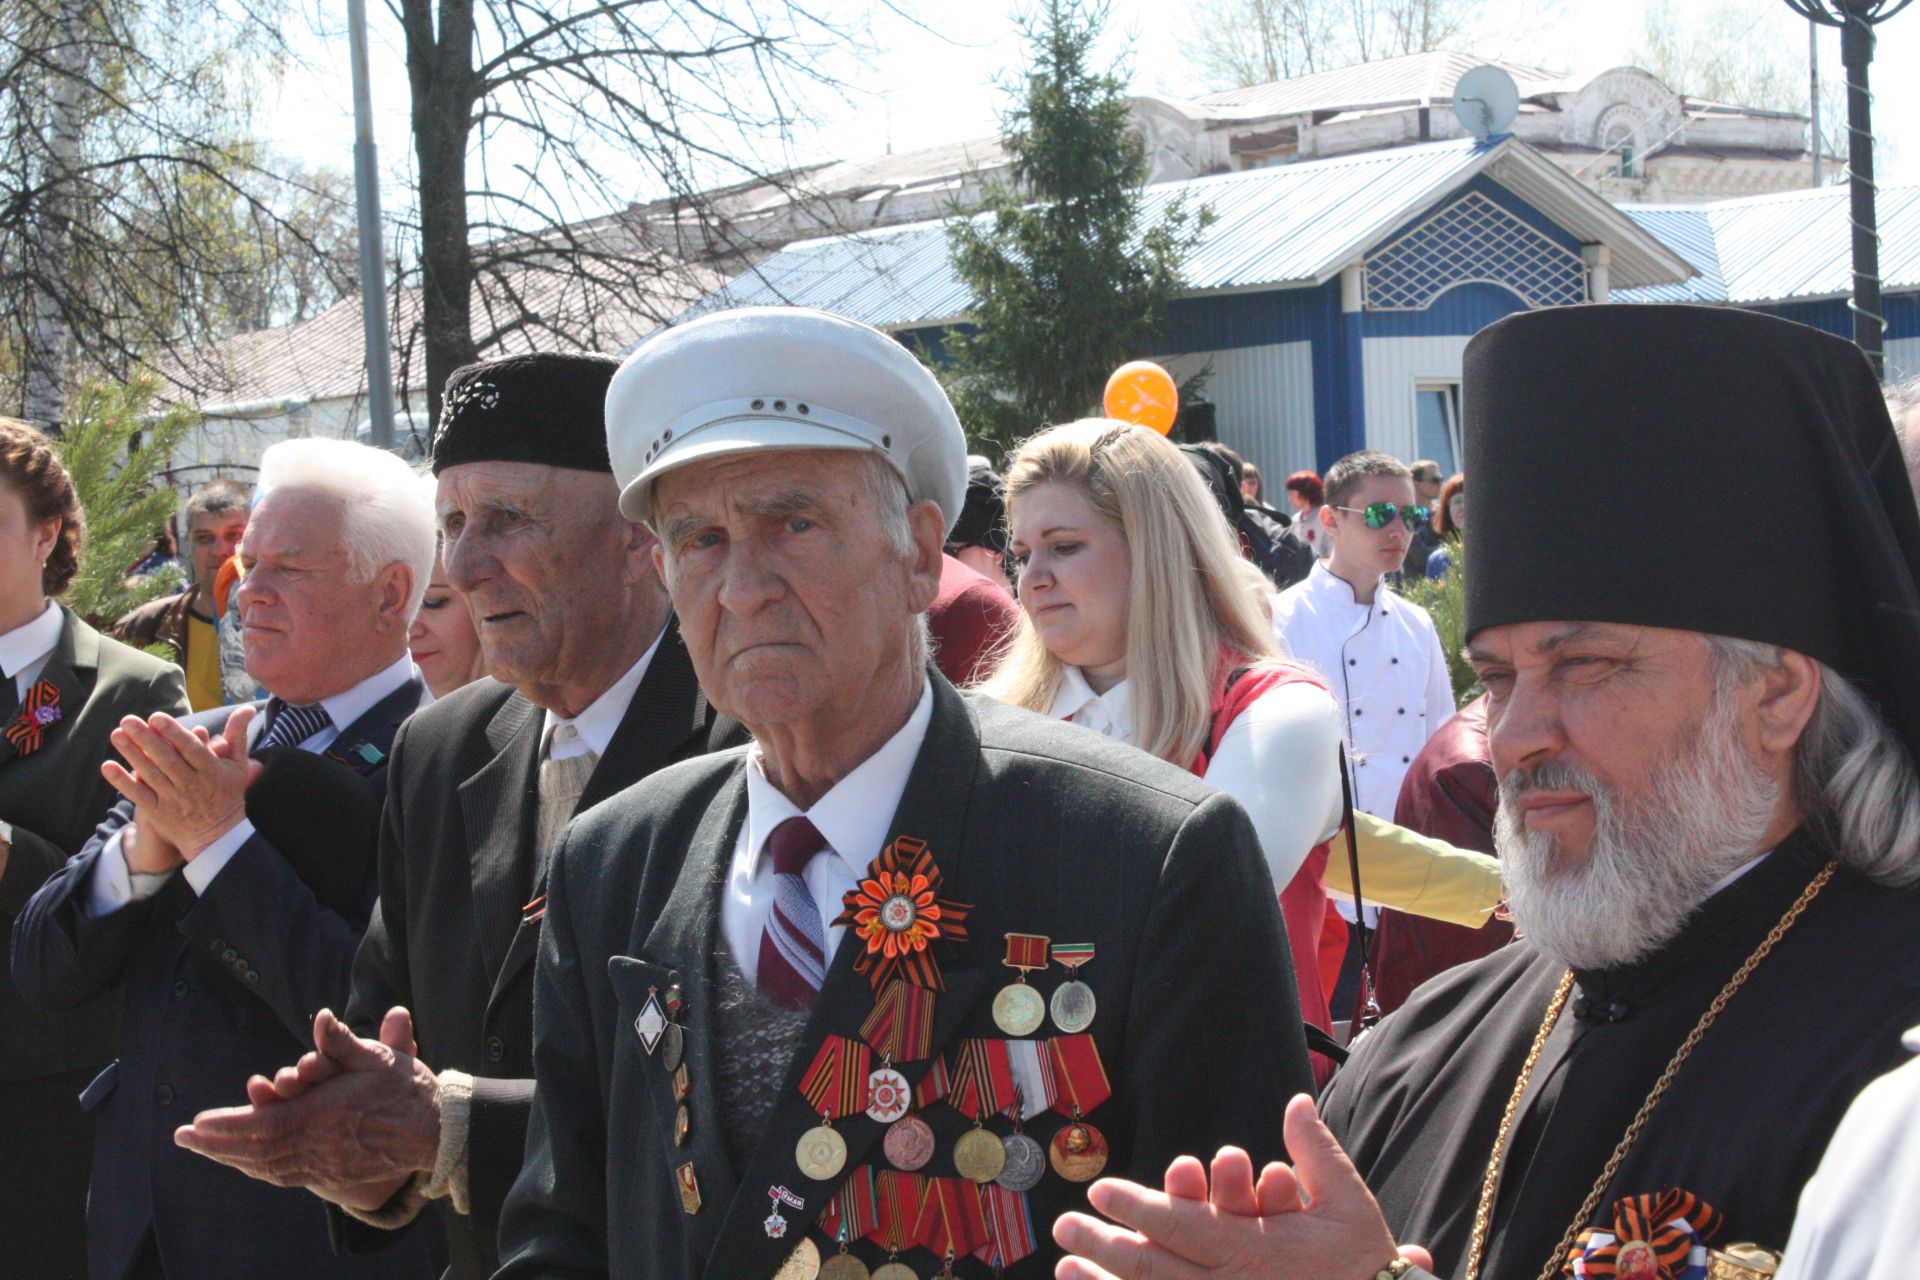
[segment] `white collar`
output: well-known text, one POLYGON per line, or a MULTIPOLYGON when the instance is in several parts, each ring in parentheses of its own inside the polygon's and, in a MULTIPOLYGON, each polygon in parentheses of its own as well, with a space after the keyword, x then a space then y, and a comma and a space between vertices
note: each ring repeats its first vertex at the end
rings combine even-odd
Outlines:
POLYGON ((64 616, 57 604, 49 601, 43 612, 31 621, 5 634, 0 636, 0 671, 13 678, 22 670, 48 656, 58 644, 64 625, 64 616))
POLYGON ((755 743, 748 752, 746 841, 743 852, 751 863, 756 863, 768 837, 781 822, 794 816, 808 817, 832 850, 858 875, 865 874, 869 863, 881 850, 931 723, 933 690, 928 681, 910 717, 894 735, 818 799, 811 808, 803 812, 764 776, 760 746, 755 743))
POLYGON ((327 713, 336 731, 342 733, 381 701, 418 675, 410 655, 404 652, 394 663, 341 693, 320 699, 320 704, 327 713))
POLYGON ((1052 718, 1066 720, 1123 742, 1131 742, 1130 695, 1128 681, 1122 680, 1102 694, 1094 691, 1080 668, 1069 665, 1064 667, 1060 686, 1049 712, 1052 718))
MULTIPOLYGON (((1353 585, 1330 569, 1328 559, 1320 559, 1315 561, 1308 578, 1309 589, 1347 607, 1363 609, 1372 607, 1358 602, 1353 585)), ((1379 604, 1392 593, 1384 580, 1376 586, 1374 604, 1379 604)))
POLYGON ((550 743, 549 755, 559 760, 590 751, 597 757, 605 755, 666 632, 665 625, 636 663, 575 717, 565 719, 550 709, 545 712, 543 732, 550 743))

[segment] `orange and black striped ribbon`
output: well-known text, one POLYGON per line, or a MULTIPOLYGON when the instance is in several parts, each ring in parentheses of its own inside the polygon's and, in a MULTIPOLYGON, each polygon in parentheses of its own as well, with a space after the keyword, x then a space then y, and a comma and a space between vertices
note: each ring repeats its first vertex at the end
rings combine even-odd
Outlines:
POLYGON ((1013 1080, 1007 1042, 1003 1040, 970 1038, 961 1041, 952 1067, 949 1094, 950 1104, 970 1118, 996 1114, 1013 1103, 1013 1080))
POLYGON ((872 1051, 865 1043, 835 1035, 828 1035, 800 1082, 800 1090, 816 1113, 831 1118, 839 1118, 863 1112, 869 1103, 868 1077, 871 1070, 872 1051))
POLYGON ((877 1224, 875 1171, 871 1165, 863 1164, 856 1167, 826 1204, 818 1220, 819 1229, 831 1240, 837 1243, 860 1239, 875 1231, 877 1224))
POLYGON ((947 1096, 951 1086, 951 1074, 944 1054, 935 1060, 914 1090, 916 1109, 924 1110, 947 1096))
POLYGON ((1064 1114, 1086 1116, 1110 1097, 1111 1089, 1108 1077, 1093 1037, 1089 1033, 1052 1038, 1048 1043, 1059 1096, 1055 1100, 1054 1109, 1064 1114))
POLYGON ((861 1026, 860 1035, 877 1052, 896 1063, 922 1060, 930 1055, 934 1015, 935 994, 932 990, 895 979, 884 985, 876 995, 875 1006, 861 1026))
POLYGON ((913 1232, 918 1220, 924 1195, 925 1181, 920 1174, 884 1168, 878 1172, 875 1183, 876 1224, 866 1238, 893 1254, 913 1245, 913 1232))
POLYGON ((30 754, 40 747, 48 727, 60 719, 59 696, 57 688, 49 681, 42 679, 32 685, 23 700, 18 717, 5 728, 4 735, 21 755, 30 754))

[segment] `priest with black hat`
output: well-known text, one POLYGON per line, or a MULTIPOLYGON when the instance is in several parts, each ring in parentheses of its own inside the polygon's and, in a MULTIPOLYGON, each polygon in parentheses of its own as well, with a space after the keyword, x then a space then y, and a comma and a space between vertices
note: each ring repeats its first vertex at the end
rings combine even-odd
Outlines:
POLYGON ((324 1011, 315 1021, 316 1052, 249 1090, 253 1106, 200 1114, 179 1136, 182 1145, 271 1181, 307 1186, 354 1216, 335 1216, 336 1238, 353 1250, 382 1249, 433 1199, 445 1198, 452 1277, 487 1277, 495 1268, 495 1219, 520 1165, 532 1089, 531 974, 542 924, 547 857, 567 819, 671 763, 741 731, 715 716, 702 695, 652 557, 653 535, 620 515, 604 425, 603 400, 617 361, 593 355, 531 354, 466 366, 451 375, 433 455, 445 571, 474 614, 489 675, 413 717, 394 741, 379 855, 380 900, 357 960, 345 1025, 324 1011))
POLYGON ((1798 1196, 1855 1093, 1902 1060, 1900 1033, 1920 1019, 1920 788, 1913 757, 1920 740, 1920 518, 1868 363, 1843 340, 1752 312, 1684 307, 1591 306, 1513 316, 1474 338, 1465 359, 1467 469, 1476 483, 1475 572, 1468 585, 1468 652, 1490 694, 1490 745, 1502 787, 1496 833, 1521 942, 1430 982, 1361 1042, 1319 1103, 1295 1097, 1286 1114, 1292 1165, 1254 1171, 1243 1154, 1223 1150, 1210 1172, 1184 1158, 1168 1171, 1164 1193, 1117 1182, 1093 1188, 1092 1203, 1124 1227, 1070 1214, 1055 1225, 1073 1278, 1222 1275, 1340 1278, 1432 1272, 1461 1280, 1768 1276, 1793 1226, 1798 1196), (1778 510, 1811 480, 1832 498, 1787 547, 1752 513, 1778 510), (1667 525, 1659 540, 1591 539, 1623 494, 1667 525))

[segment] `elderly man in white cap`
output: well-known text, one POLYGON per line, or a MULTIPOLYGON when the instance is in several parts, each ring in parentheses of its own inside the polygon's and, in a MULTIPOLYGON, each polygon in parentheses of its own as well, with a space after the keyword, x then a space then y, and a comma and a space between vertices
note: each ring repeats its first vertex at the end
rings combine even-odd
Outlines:
POLYGON ((631 356, 609 389, 607 430, 624 512, 649 524, 694 665, 713 703, 753 730, 754 746, 673 767, 574 820, 553 856, 535 994, 535 1096, 525 1165, 502 1216, 502 1276, 764 1277, 1051 1274, 1050 1223, 1102 1169, 1157 1174, 1177 1152, 1228 1142, 1271 1153, 1280 1145, 1275 1101, 1310 1079, 1276 897, 1249 822, 1232 801, 1177 770, 1080 730, 958 693, 927 666, 921 616, 937 592, 943 536, 958 513, 966 474, 962 431, 936 380, 880 332, 814 311, 758 308, 717 314, 659 334, 631 356))

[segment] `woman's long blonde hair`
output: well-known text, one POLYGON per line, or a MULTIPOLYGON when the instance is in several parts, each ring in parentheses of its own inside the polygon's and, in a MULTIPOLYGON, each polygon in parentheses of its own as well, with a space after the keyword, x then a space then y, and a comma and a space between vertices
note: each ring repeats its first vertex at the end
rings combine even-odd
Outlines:
MULTIPOLYGON (((1130 583, 1125 654, 1135 746, 1183 767, 1189 766, 1208 741, 1213 697, 1223 653, 1231 663, 1275 658, 1274 636, 1244 575, 1237 537, 1192 466, 1174 445, 1150 429, 1107 419, 1087 419, 1046 429, 1022 443, 1007 468, 1006 501, 1011 512, 1024 492, 1043 484, 1071 485, 1086 495, 1095 511, 1118 527, 1128 547, 1130 583)), ((1063 678, 1064 664, 1047 649, 1025 613, 982 691, 1009 703, 1046 713, 1050 710, 1063 678)))

